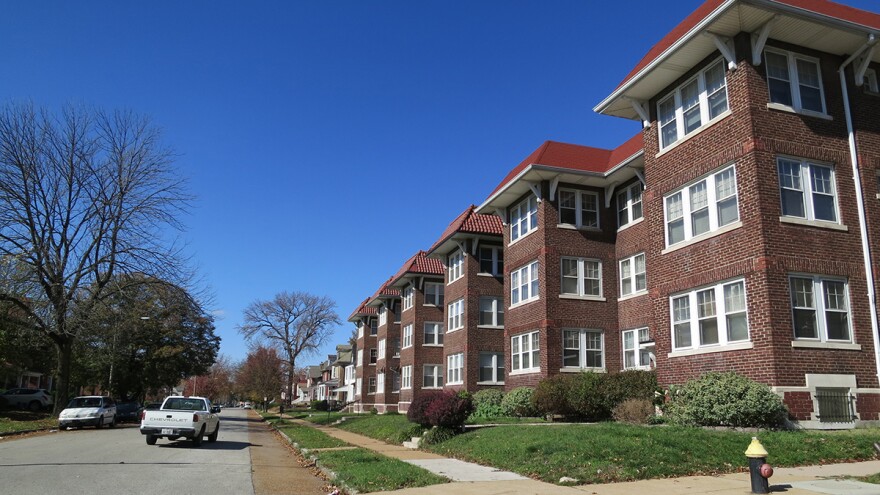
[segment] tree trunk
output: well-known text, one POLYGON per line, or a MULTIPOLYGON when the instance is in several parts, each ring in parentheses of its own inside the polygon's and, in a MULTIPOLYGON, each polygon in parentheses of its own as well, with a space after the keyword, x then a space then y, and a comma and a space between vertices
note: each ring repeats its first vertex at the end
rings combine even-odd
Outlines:
POLYGON ((56 346, 58 361, 58 378, 56 382, 56 389, 53 413, 57 415, 61 410, 65 408, 69 400, 69 391, 72 356, 72 338, 63 336, 53 339, 56 346))
POLYGON ((292 403, 293 398, 292 396, 293 386, 293 382, 295 374, 294 369, 294 362, 292 359, 289 363, 287 382, 286 393, 285 399, 281 402, 286 404, 289 408, 292 403))

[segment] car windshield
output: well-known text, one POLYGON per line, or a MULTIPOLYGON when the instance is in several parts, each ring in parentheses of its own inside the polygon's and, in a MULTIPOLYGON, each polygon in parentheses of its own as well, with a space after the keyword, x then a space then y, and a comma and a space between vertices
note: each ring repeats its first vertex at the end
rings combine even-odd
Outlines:
POLYGON ((93 397, 79 397, 71 400, 69 404, 68 403, 68 408, 76 408, 97 407, 101 407, 101 398, 93 397))

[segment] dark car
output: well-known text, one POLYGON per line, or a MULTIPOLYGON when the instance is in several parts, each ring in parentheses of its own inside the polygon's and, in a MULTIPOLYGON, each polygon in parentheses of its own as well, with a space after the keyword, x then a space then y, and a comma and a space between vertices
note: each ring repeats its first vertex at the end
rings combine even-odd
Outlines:
POLYGON ((138 401, 121 401, 117 403, 117 407, 116 418, 118 422, 136 422, 140 421, 140 415, 144 408, 138 401))

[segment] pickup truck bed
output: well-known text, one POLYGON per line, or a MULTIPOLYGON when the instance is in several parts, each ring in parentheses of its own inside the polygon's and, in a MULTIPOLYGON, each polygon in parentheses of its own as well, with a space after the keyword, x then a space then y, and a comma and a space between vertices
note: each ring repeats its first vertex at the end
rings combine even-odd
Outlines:
POLYGON ((194 446, 200 446, 203 437, 207 436, 209 442, 216 442, 219 431, 220 424, 217 412, 218 408, 212 406, 208 399, 201 397, 179 396, 171 396, 166 398, 159 410, 144 410, 141 416, 140 432, 145 436, 147 445, 154 445, 160 437, 172 440, 183 438, 192 440, 194 446))

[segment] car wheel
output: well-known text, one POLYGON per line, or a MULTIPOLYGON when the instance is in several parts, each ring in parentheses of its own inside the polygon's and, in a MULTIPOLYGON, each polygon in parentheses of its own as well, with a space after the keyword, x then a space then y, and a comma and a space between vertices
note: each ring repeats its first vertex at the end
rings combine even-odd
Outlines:
POLYGON ((39 412, 37 411, 41 410, 42 406, 40 402, 35 400, 36 401, 31 401, 28 405, 28 409, 34 412, 39 412))
POLYGON ((149 445, 154 445, 157 443, 157 439, 159 439, 154 435, 148 435, 150 434, 146 435, 146 444, 149 445))
POLYGON ((208 437, 208 441, 212 443, 217 441, 220 426, 219 421, 214 431, 208 437))
POLYGON ((202 442, 202 438, 204 434, 204 427, 205 429, 204 425, 197 435, 192 438, 193 446, 198 447, 200 446, 202 442))
POLYGON ((115 428, 117 422, 116 420, 116 416, 114 415, 109 425, 110 428, 115 428))
POLYGON ((103 417, 100 417, 97 421, 95 427, 97 429, 101 429, 103 426, 103 417))

